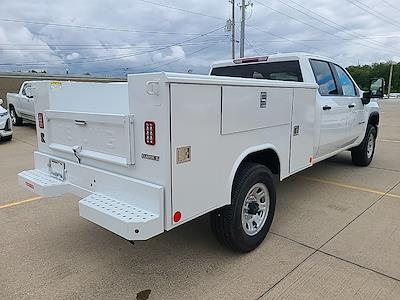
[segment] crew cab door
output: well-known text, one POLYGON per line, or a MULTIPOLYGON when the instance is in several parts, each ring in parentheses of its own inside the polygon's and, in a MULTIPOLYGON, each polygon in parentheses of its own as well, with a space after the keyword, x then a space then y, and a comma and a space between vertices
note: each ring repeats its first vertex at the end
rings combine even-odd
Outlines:
POLYGON ((342 97, 347 100, 348 108, 348 121, 349 129, 347 132, 348 136, 348 143, 351 144, 355 142, 360 136, 363 136, 364 126, 365 121, 364 118, 364 105, 362 104, 361 97, 358 92, 354 83, 350 77, 345 70, 341 67, 335 64, 333 64, 336 74, 337 82, 341 91, 342 97))
POLYGON ((320 124, 319 146, 317 152, 318 157, 331 153, 344 147, 349 141, 349 137, 348 130, 350 130, 349 117, 349 100, 340 95, 340 88, 337 84, 331 64, 325 61, 311 59, 310 62, 316 81, 319 86, 317 96, 317 114, 319 114, 320 124))

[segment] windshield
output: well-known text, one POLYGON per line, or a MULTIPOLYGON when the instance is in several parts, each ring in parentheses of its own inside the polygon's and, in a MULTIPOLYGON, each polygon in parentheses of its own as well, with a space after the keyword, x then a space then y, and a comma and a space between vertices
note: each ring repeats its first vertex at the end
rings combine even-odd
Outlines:
POLYGON ((222 67, 216 67, 211 70, 211 75, 221 76, 236 77, 246 78, 263 79, 276 80, 289 81, 302 82, 303 80, 300 68, 299 61, 285 61, 281 62, 267 62, 251 64, 237 65, 222 67))

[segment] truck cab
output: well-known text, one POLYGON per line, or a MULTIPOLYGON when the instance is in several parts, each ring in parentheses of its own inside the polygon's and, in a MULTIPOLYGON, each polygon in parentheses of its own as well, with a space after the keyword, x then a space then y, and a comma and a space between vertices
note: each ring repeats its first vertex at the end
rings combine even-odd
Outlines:
POLYGON ((331 59, 326 57, 304 53, 287 53, 267 56, 247 58, 241 58, 233 60, 220 61, 213 64, 209 75, 260 79, 314 83, 318 83, 318 89, 316 97, 314 141, 314 161, 319 161, 360 144, 364 137, 368 122, 372 123, 377 129, 379 121, 378 105, 376 101, 371 101, 367 104, 363 103, 364 92, 358 86, 347 70, 331 59))
POLYGON ((7 93, 7 101, 12 122, 14 126, 22 125, 24 121, 35 122, 34 101, 32 91, 32 82, 27 81, 22 84, 18 93, 7 93))

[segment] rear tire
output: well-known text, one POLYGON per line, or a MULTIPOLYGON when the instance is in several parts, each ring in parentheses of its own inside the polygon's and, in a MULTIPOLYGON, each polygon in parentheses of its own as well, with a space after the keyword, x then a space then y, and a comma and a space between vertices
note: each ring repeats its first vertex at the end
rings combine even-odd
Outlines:
POLYGON ((365 137, 360 145, 356 147, 351 150, 352 160, 353 164, 360 166, 368 166, 371 162, 372 161, 375 150, 376 139, 377 133, 375 126, 368 124, 365 137))
POLYGON ((1 138, 1 141, 4 142, 11 141, 12 139, 12 135, 9 136, 1 138))
POLYGON ((20 116, 19 118, 18 116, 13 105, 10 105, 9 107, 10 115, 12 122, 13 126, 19 126, 23 125, 23 120, 20 116))
POLYGON ((276 200, 276 192, 273 181, 273 176, 270 170, 262 165, 254 163, 245 163, 240 169, 233 182, 231 197, 231 204, 221 208, 211 213, 211 226, 217 238, 221 243, 235 251, 244 253, 252 251, 260 245, 269 231, 274 215, 276 200))

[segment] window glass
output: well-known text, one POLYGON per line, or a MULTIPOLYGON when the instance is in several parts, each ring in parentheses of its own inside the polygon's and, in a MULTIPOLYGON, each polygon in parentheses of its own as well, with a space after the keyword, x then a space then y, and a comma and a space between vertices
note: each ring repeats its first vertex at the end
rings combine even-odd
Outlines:
POLYGON ((27 84, 25 84, 22 90, 22 95, 26 96, 26 90, 27 84))
POLYGON ((299 61, 285 61, 283 62, 276 62, 248 64, 213 68, 211 75, 234 77, 248 78, 263 79, 275 80, 290 81, 302 82, 303 80, 300 68, 299 61))
POLYGON ((356 96, 356 90, 354 85, 350 78, 342 68, 337 65, 335 65, 335 68, 337 72, 344 96, 356 96))
POLYGON ((333 75, 332 71, 328 63, 323 61, 315 60, 310 60, 311 65, 316 81, 319 86, 319 93, 324 96, 329 95, 338 95, 338 91, 333 75))

